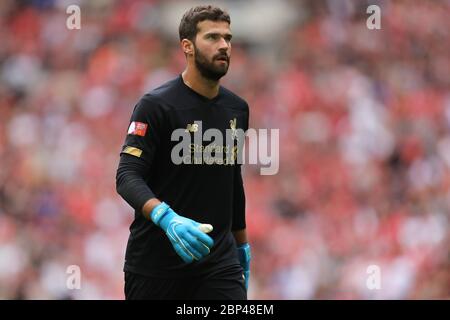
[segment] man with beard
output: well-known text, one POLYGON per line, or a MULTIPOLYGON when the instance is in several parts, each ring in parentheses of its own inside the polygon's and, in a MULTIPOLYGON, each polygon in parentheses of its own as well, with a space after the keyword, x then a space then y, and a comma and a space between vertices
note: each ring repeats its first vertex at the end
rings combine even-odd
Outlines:
POLYGON ((231 43, 230 16, 219 8, 211 6, 199 6, 189 10, 184 14, 179 27, 180 43, 187 60, 187 67, 179 76, 143 96, 134 108, 121 154, 116 177, 117 192, 135 209, 134 221, 131 225, 124 266, 126 299, 246 299, 250 270, 250 247, 247 241, 245 214, 245 198, 240 164, 236 160, 236 153, 243 151, 236 146, 245 138, 236 133, 248 130, 249 108, 245 101, 220 85, 219 80, 227 73, 230 61, 231 43), (173 151, 177 144, 174 133, 181 131, 190 141, 188 145, 189 155, 181 162, 176 160, 178 153, 173 151), (198 140, 195 136, 209 129, 214 129, 225 137, 231 131, 232 138, 211 142, 211 138, 198 140), (209 161, 213 152, 215 161, 209 161))

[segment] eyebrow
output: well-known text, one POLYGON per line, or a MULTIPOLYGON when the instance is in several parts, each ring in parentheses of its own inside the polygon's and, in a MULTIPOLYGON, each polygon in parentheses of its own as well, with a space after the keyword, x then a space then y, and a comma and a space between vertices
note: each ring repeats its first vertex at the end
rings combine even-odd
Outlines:
POLYGON ((232 39, 231 38, 234 36, 230 33, 226 33, 222 34, 218 32, 207 32, 207 34, 206 32, 204 36, 206 36, 204 37, 211 35, 222 35, 226 38, 232 39))

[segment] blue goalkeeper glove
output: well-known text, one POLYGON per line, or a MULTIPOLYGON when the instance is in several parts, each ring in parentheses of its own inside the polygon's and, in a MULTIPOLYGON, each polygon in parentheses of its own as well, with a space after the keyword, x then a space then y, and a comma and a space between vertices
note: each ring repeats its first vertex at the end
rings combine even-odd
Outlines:
POLYGON ((250 277, 250 268, 251 252, 249 243, 245 243, 237 247, 238 252, 238 256, 240 264, 244 270, 244 276, 246 289, 248 290, 248 286, 250 277))
MULTIPOLYGON (((180 216, 173 211, 166 203, 163 202, 154 208, 150 214, 151 220, 165 232, 177 254, 181 257, 184 262, 189 263, 193 262, 195 260, 199 260, 206 256, 210 253, 210 249, 214 243, 213 239, 201 230, 205 230, 203 225, 191 219, 180 216)), ((206 229, 206 232, 211 231, 212 227, 211 225, 205 225, 211 227, 206 229)))

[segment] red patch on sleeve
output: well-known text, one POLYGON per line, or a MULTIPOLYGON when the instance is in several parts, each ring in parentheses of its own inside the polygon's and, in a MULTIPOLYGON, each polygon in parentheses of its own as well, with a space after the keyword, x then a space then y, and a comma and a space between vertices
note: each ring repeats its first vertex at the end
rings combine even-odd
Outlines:
POLYGON ((138 122, 133 121, 130 125, 128 130, 128 134, 136 135, 141 136, 145 136, 147 130, 148 124, 140 122, 138 122))

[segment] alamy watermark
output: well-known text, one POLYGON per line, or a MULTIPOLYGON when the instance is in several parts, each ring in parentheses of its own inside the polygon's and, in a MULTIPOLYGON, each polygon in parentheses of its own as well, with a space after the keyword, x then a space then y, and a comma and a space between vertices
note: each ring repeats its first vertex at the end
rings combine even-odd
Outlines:
POLYGON ((373 29, 380 30, 381 28, 381 10, 379 6, 377 5, 371 5, 367 8, 366 12, 367 14, 371 14, 368 18, 366 22, 366 25, 369 30, 375 30, 373 29))
POLYGON ((79 6, 77 5, 69 5, 66 9, 66 13, 71 15, 66 19, 66 25, 67 29, 72 30, 77 29, 77 30, 81 29, 81 10, 79 6))
POLYGON ((249 128, 245 133, 243 129, 236 128, 236 118, 230 121, 230 128, 225 130, 225 137, 220 129, 210 128, 203 132, 203 125, 202 121, 195 121, 187 126, 186 129, 180 128, 173 131, 171 137, 171 141, 178 142, 172 149, 171 154, 171 159, 173 163, 177 165, 184 164, 191 164, 195 165, 199 164, 214 165, 259 164, 263 166, 260 169, 261 175, 275 175, 279 169, 279 129, 270 129, 270 135, 268 129, 257 129, 249 128), (204 142, 209 143, 205 146, 204 142), (248 143, 244 143, 247 139, 248 143))
POLYGON ((77 265, 71 265, 67 267, 66 272, 69 276, 67 278, 66 283, 66 287, 70 290, 77 290, 81 289, 81 268, 77 265))
POLYGON ((366 280, 366 287, 370 290, 380 290, 381 288, 381 270, 379 266, 377 265, 369 265, 366 270, 366 273, 369 275, 366 280))

